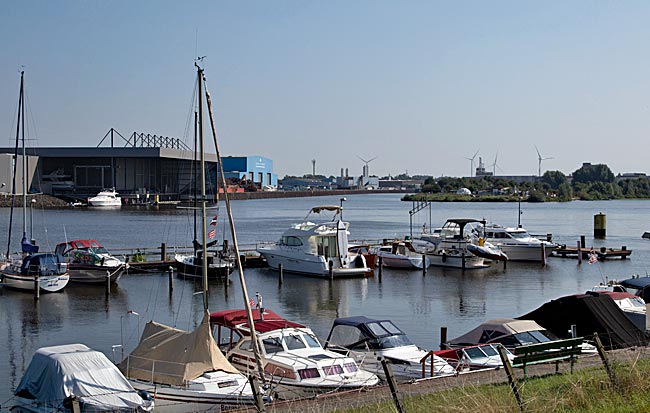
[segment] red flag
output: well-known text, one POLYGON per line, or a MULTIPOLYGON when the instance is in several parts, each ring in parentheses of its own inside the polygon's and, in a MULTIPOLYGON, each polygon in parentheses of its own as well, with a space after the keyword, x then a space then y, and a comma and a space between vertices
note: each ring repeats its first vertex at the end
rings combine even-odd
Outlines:
POLYGON ((250 307, 254 307, 255 305, 255 300, 252 298, 250 298, 249 301, 249 305, 250 307))
POLYGON ((208 236, 211 240, 212 239, 214 238, 216 234, 216 230, 214 229, 213 229, 208 232, 208 236))
POLYGON ((214 219, 213 217, 210 223, 211 226, 216 226, 217 224, 217 216, 214 216, 214 219))
POLYGON ((595 252, 591 251, 589 255, 588 263, 591 264, 592 264, 598 261, 598 258, 595 252))

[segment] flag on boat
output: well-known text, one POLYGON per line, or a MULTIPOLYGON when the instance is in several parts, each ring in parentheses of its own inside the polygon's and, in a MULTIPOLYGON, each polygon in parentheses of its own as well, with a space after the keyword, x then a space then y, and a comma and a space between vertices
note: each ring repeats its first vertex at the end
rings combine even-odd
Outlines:
POLYGON ((598 261, 598 258, 595 252, 593 251, 591 251, 589 255, 588 263, 591 264, 592 264, 598 261))
POLYGON ((217 224, 217 220, 218 216, 214 216, 211 221, 210 224, 212 226, 216 226, 217 224))
POLYGON ((211 240, 215 237, 216 233, 216 231, 217 230, 213 229, 208 232, 208 236, 211 240))
POLYGON ((255 305, 255 300, 252 298, 250 298, 249 301, 249 305, 250 307, 254 307, 255 305))

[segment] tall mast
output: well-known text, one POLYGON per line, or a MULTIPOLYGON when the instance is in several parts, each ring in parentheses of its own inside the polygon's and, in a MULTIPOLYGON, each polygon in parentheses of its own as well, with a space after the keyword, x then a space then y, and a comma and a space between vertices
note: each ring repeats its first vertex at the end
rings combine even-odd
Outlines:
POLYGON ((21 73, 21 91, 23 107, 23 115, 21 120, 22 150, 22 201, 23 223, 23 238, 21 239, 26 239, 27 231, 27 160, 26 156, 25 135, 25 126, 24 103, 24 93, 23 78, 21 73))
POLYGON ((21 71, 21 77, 19 97, 18 117, 17 124, 13 166, 12 187, 12 191, 10 215, 6 258, 9 259, 12 230, 13 215, 16 191, 16 178, 19 142, 21 121, 24 117, 23 111, 24 101, 23 103, 24 91, 24 71, 21 71))
MULTIPOLYGON (((258 340, 248 294, 245 279, 235 228, 229 197, 226 188, 226 183, 217 137, 213 116, 211 98, 206 86, 205 92, 210 124, 214 142, 218 165, 219 169, 219 173, 224 190, 224 198, 229 221, 237 265, 248 322, 250 329, 251 341, 260 379, 263 383, 266 381, 263 367, 261 362, 260 351, 258 340)), ((260 307, 260 312, 263 310, 260 307)))
POLYGON ((203 69, 195 63, 197 68, 198 84, 198 123, 199 139, 200 161, 201 198, 201 227, 202 258, 201 262, 202 266, 203 290, 203 298, 204 310, 208 310, 208 277, 206 237, 206 202, 205 179, 205 168, 204 145, 203 122, 202 86, 203 84, 203 69))

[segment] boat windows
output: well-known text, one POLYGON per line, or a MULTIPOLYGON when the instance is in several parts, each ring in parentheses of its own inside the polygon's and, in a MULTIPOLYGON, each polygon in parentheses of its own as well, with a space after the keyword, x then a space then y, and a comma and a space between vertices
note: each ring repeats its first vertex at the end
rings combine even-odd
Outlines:
POLYGON ((282 245, 291 246, 301 246, 303 245, 302 241, 299 237, 291 236, 283 236, 280 241, 281 246, 282 245))
POLYGON ((306 334, 302 337, 304 338, 307 345, 311 348, 320 348, 322 347, 318 339, 311 335, 307 334, 306 334))
POLYGON ((465 349, 465 352, 468 357, 473 360, 486 357, 485 353, 483 351, 482 352, 480 347, 471 347, 473 348, 469 348, 465 349))
POLYGON ((252 344, 251 340, 244 340, 240 346, 239 348, 244 351, 253 351, 252 344))
POLYGON ((488 356, 497 356, 498 354, 497 350, 492 346, 490 345, 486 345, 488 346, 482 346, 480 347, 483 352, 488 356))
POLYGON ((271 337, 273 338, 269 338, 262 340, 263 346, 266 354, 271 354, 284 351, 281 340, 280 339, 276 337, 271 337))
POLYGON ((323 366, 323 372, 327 375, 336 375, 343 374, 343 367, 339 365, 334 365, 330 366, 323 366))
MULTIPOLYGON (((504 333, 500 331, 494 330, 486 330, 488 329, 484 330, 479 340, 479 343, 486 343, 492 341, 494 341, 496 338, 504 335, 504 333)), ((499 342, 501 342, 500 339, 499 342)))
POLYGON ((330 344, 336 346, 341 346, 350 349, 365 349, 365 338, 361 332, 354 326, 338 325, 332 331, 329 341, 330 344))
POLYGON ((301 379, 315 378, 320 377, 320 373, 319 373, 317 368, 307 368, 309 369, 304 369, 298 370, 299 375, 301 379))
POLYGON ((321 237, 317 237, 317 254, 325 257, 326 259, 332 257, 337 257, 338 253, 337 242, 337 236, 323 236, 321 237))
POLYGON ((288 350, 294 350, 306 348, 306 347, 305 343, 301 340, 300 336, 294 335, 289 335, 284 337, 284 341, 286 346, 288 350))
POLYGON ((344 364, 344 368, 346 372, 351 373, 358 371, 358 366, 353 362, 349 363, 344 364))

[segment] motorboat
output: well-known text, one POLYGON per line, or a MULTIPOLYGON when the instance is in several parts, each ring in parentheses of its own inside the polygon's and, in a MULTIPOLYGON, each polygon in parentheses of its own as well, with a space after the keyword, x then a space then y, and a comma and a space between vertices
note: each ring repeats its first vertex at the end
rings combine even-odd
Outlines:
POLYGON ((88 199, 88 205, 96 207, 108 207, 121 206, 122 204, 121 199, 115 189, 114 187, 109 189, 104 189, 95 196, 88 199))
POLYGON ((61 167, 47 174, 41 175, 41 189, 43 192, 50 193, 69 192, 74 190, 74 182, 71 178, 71 175, 66 175, 61 167))
POLYGON ((372 274, 372 269, 368 267, 363 255, 349 253, 348 246, 349 223, 342 221, 341 216, 342 207, 338 206, 326 206, 312 207, 303 222, 293 225, 283 233, 280 240, 273 244, 258 246, 257 251, 264 256, 270 268, 277 270, 281 264, 284 271, 319 277, 340 277, 367 276, 372 274), (311 216, 323 212, 333 212, 334 216, 328 221, 322 221, 315 223, 308 220, 311 216))
POLYGON ((15 391, 16 402, 10 411, 19 413, 28 412, 36 413, 77 411, 82 412, 148 412, 153 410, 154 403, 147 393, 138 393, 118 369, 105 355, 82 344, 68 344, 38 348, 15 391), (72 406, 75 402, 79 404, 79 410, 73 410, 72 406))
POLYGON ((48 253, 35 253, 26 255, 23 259, 13 258, 4 264, 0 270, 0 278, 4 287, 24 291, 34 291, 37 283, 40 292, 57 292, 62 290, 68 283, 70 277, 64 257, 58 254, 48 253))
POLYGON ((435 266, 456 268, 463 269, 479 269, 489 267, 486 258, 490 260, 508 260, 507 256, 497 249, 492 247, 487 243, 477 241, 474 245, 472 239, 465 232, 466 226, 471 223, 479 223, 483 222, 475 219, 448 219, 442 227, 440 233, 437 239, 433 239, 435 248, 426 250, 426 254, 429 258, 431 266, 435 266))
POLYGON ((386 379, 381 360, 385 359, 391 362, 391 366, 394 376, 399 380, 410 380, 423 378, 422 373, 423 369, 427 374, 432 371, 431 364, 433 358, 433 377, 440 377, 455 374, 456 370, 444 360, 413 344, 405 333, 389 320, 380 320, 368 318, 364 316, 340 318, 335 320, 326 341, 325 348, 343 353, 352 358, 363 368, 378 375, 382 379, 386 379))
POLYGON ((396 241, 389 245, 378 247, 377 255, 381 260, 383 266, 401 269, 421 269, 429 266, 429 258, 422 251, 417 251, 412 242, 408 240, 396 241))
POLYGON ((625 287, 615 284, 611 284, 609 285, 593 287, 591 291, 606 295, 608 295, 631 321, 641 330, 646 330, 646 303, 643 298, 627 291, 620 291, 625 287))
POLYGON ((362 254, 364 258, 368 267, 369 268, 374 270, 376 266, 377 262, 377 253, 376 249, 369 245, 365 244, 357 244, 353 245, 349 245, 348 250, 349 254, 356 255, 362 254))
POLYGON ((551 242, 537 238, 529 234, 527 230, 521 227, 505 227, 495 224, 485 224, 482 229, 478 229, 485 241, 497 247, 506 254, 509 261, 526 261, 537 262, 542 261, 542 245, 546 259, 558 246, 551 242))
MULTIPOLYGON (((258 308, 252 309, 253 321, 258 343, 261 350, 260 356, 265 382, 270 383, 274 395, 281 399, 303 398, 336 391, 360 389, 379 384, 378 376, 359 367, 353 358, 323 348, 311 329, 305 325, 287 320, 270 310, 258 308)), ((225 348, 228 360, 243 373, 259 375, 254 357, 249 325, 245 309, 220 311, 211 314, 211 321, 215 327, 217 340, 225 348)))
POLYGON ((203 259, 203 251, 199 248, 192 254, 175 254, 174 258, 178 276, 184 278, 201 278, 203 275, 203 265, 207 263, 207 276, 211 279, 218 279, 227 278, 234 270, 236 262, 234 258, 224 251, 206 250, 206 260, 203 259))
MULTIPOLYGON (((503 363, 498 351, 498 344, 480 344, 476 345, 435 351, 434 353, 454 367, 458 373, 487 369, 497 369, 503 367, 503 363)), ((515 356, 507 349, 505 349, 507 358, 512 362, 515 356)))
MULTIPOLYGON (((255 398, 249 381, 225 357, 218 347, 212 336, 209 321, 209 314, 206 312, 200 325, 193 331, 185 331, 151 321, 146 324, 138 346, 118 366, 135 389, 145 391, 154 396, 157 411, 178 413, 227 410, 255 403, 255 398)), ((265 401, 271 400, 266 396, 265 401)))
POLYGON ((65 259, 67 263, 70 276, 70 282, 76 283, 95 284, 105 284, 108 277, 110 283, 117 283, 125 270, 129 266, 123 260, 110 254, 108 250, 100 243, 93 239, 78 239, 57 244, 55 248, 55 253, 62 255, 65 259))

